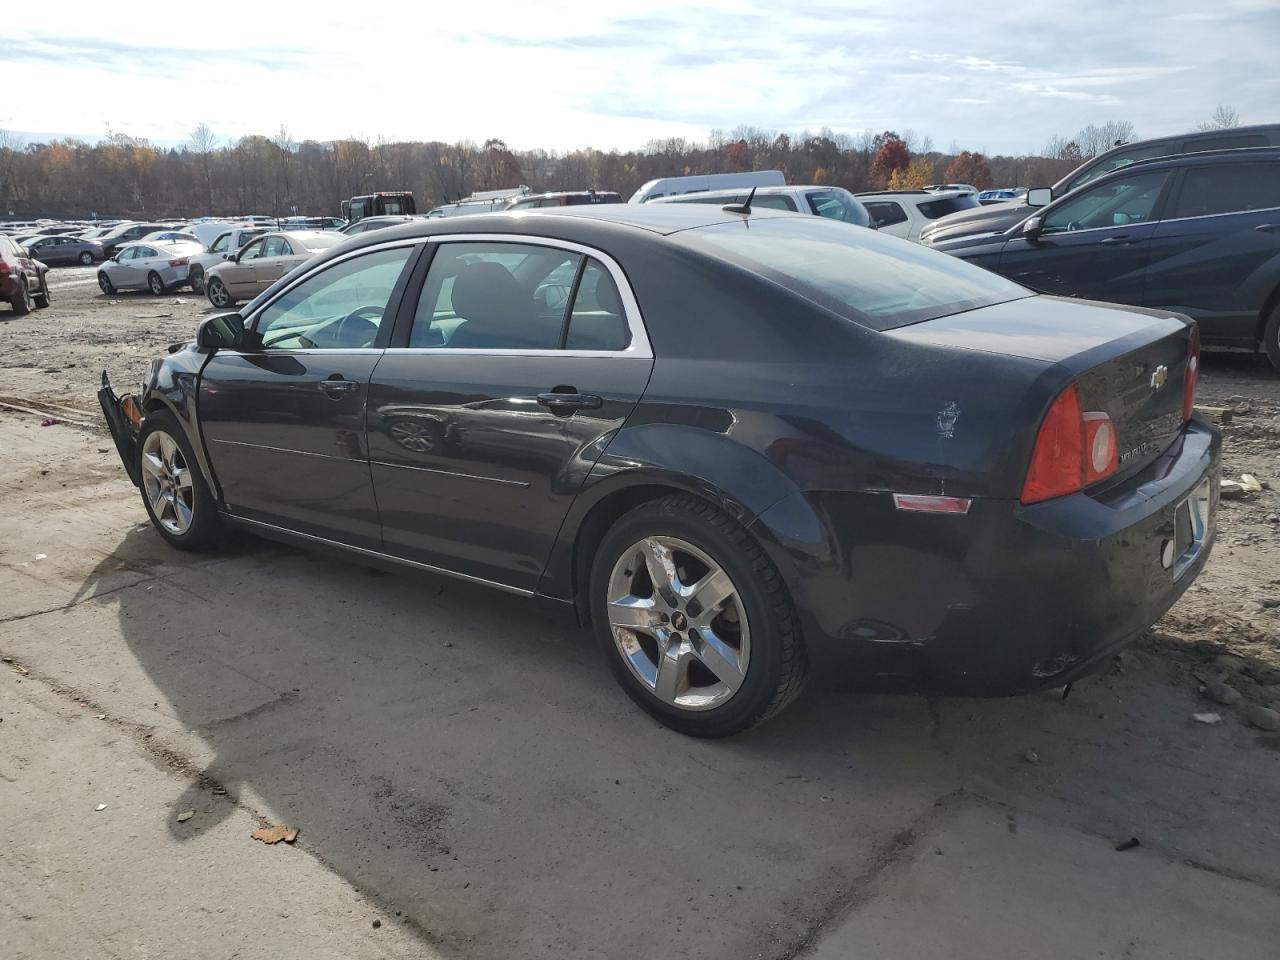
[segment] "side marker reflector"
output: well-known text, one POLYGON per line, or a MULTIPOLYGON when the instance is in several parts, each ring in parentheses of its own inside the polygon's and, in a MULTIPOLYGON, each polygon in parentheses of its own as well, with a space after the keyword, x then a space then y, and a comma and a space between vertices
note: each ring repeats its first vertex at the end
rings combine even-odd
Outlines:
POLYGON ((900 511, 939 514, 963 515, 968 513, 973 500, 966 498, 939 496, 893 494, 893 501, 896 509, 900 511))

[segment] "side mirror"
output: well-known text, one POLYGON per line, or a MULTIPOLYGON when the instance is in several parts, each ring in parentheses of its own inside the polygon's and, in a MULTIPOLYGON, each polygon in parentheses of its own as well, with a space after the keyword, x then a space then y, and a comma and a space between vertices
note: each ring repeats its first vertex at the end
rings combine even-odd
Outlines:
POLYGON ((199 325, 197 332, 197 345, 204 349, 215 350, 224 348, 233 349, 239 348, 243 344, 246 332, 243 319, 237 312, 208 318, 199 325))
POLYGON ((1053 196, 1051 188, 1036 188, 1028 191, 1026 195, 1026 202, 1029 206, 1037 208, 1046 206, 1053 201, 1053 196))
POLYGON ((1029 218, 1023 223, 1022 234, 1026 239, 1033 241, 1039 238, 1044 224, 1041 216, 1034 216, 1029 218))

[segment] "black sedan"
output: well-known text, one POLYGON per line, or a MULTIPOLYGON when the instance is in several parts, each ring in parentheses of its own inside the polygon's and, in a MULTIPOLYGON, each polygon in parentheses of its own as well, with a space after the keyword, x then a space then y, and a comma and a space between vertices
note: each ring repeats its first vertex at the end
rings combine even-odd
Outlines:
POLYGON ((814 217, 698 205, 602 206, 409 223, 353 238, 297 268, 238 313, 206 319, 193 343, 151 363, 141 395, 117 398, 105 378, 99 397, 124 462, 160 535, 180 549, 210 548, 225 524, 544 598, 591 625, 620 683, 645 710, 676 729, 703 737, 731 734, 781 711, 812 677, 874 688, 996 696, 1063 684, 1089 672, 1148 627, 1181 595, 1207 560, 1214 527, 1221 438, 1191 411, 1199 356, 1195 326, 1178 315, 1054 299, 920 246, 814 217))
POLYGON ((79 264, 87 266, 106 258, 101 244, 92 240, 83 240, 66 236, 43 236, 28 240, 23 244, 33 257, 51 266, 79 264))

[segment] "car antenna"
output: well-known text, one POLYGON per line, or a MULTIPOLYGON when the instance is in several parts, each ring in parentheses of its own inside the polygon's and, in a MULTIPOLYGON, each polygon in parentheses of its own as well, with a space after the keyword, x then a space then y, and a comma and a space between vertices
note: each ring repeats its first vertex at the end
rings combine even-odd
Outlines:
POLYGON ((751 215, 751 205, 756 189, 753 185, 745 201, 740 204, 729 204, 722 207, 725 212, 738 213, 746 215, 751 215))

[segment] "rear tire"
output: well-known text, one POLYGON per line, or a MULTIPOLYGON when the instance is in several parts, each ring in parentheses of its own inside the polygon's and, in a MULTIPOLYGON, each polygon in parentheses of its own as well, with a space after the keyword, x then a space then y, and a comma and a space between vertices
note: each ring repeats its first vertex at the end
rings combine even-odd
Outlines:
POLYGON ((40 290, 33 298, 36 309, 43 309, 50 306, 51 298, 47 283, 47 275, 40 276, 40 290))
POLYGON ((228 308, 234 305, 235 301, 225 284, 221 279, 215 276, 209 280, 206 286, 206 293, 209 300, 214 307, 221 309, 228 308))
POLYGON ((25 275, 17 275, 18 290, 10 301, 15 315, 24 316, 30 313, 33 308, 33 301, 25 275))
POLYGON ((137 444, 138 472, 144 506, 157 532, 174 548, 190 551, 206 550, 218 544, 222 525, 214 501, 185 432, 169 410, 157 410, 148 414, 139 433, 137 444))
POLYGON ((1280 372, 1280 303, 1271 312, 1264 329, 1264 345, 1267 356, 1274 369, 1280 372))
POLYGON ((733 518, 697 497, 679 494, 641 505, 621 517, 605 535, 593 560, 589 591, 592 626, 618 682, 641 708, 674 730, 697 737, 721 737, 739 733, 781 712, 801 693, 808 673, 797 614, 781 576, 759 543, 733 518), (676 591, 660 588, 648 573, 654 556, 664 557, 682 591, 674 603, 666 598, 676 591), (717 598, 712 606, 700 606, 698 599, 717 598))
POLYGON ((205 286, 204 281, 204 271, 199 267, 192 267, 189 272, 189 282, 192 292, 197 295, 203 294, 205 286))
POLYGON ((149 273, 147 279, 148 287, 151 293, 156 296, 160 296, 164 294, 166 289, 163 281, 159 274, 153 271, 149 273))
POLYGON ((109 277, 104 272, 99 272, 97 279, 100 288, 104 295, 111 295, 115 293, 115 289, 113 284, 109 277))
POLYGON ((92 253, 86 250, 80 253, 78 259, 81 264, 85 266, 91 266, 94 262, 94 258, 92 253))

